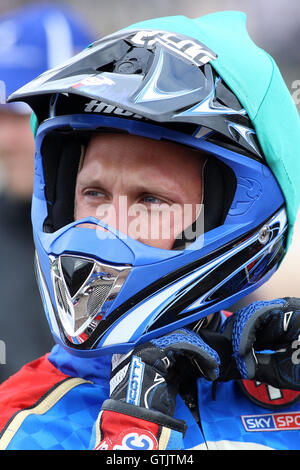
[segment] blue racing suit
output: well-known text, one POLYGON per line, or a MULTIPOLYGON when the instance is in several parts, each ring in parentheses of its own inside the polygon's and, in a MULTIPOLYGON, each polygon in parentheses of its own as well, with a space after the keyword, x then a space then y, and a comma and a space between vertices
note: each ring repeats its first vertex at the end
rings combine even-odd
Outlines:
MULTIPOLYGON (((109 384, 111 356, 85 359, 71 355, 60 346, 56 345, 50 353, 28 364, 0 386, 0 449, 15 450, 93 450, 100 444, 96 425, 103 401, 109 397, 109 384)), ((186 421, 187 428, 182 441, 181 449, 262 449, 300 450, 300 392, 281 390, 251 381, 237 381, 221 382, 216 385, 200 377, 197 381, 198 409, 199 423, 195 418, 190 408, 179 395, 177 399, 174 418, 186 421)), ((167 449, 173 448, 169 442, 167 449)))

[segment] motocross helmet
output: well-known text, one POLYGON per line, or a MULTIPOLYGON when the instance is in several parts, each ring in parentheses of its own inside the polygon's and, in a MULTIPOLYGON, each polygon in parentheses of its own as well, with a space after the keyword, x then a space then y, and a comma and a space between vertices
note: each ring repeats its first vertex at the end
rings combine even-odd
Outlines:
POLYGON ((288 225, 285 197, 266 159, 249 114, 214 65, 219 55, 198 38, 181 30, 176 16, 156 26, 156 21, 131 27, 97 41, 64 64, 45 73, 12 95, 11 100, 22 100, 30 105, 36 115, 36 147, 35 180, 32 204, 32 217, 36 254, 36 272, 47 317, 55 340, 71 353, 84 357, 96 356, 114 352, 125 353, 140 343, 186 325, 197 324, 210 314, 225 309, 263 284, 276 270, 285 254, 288 225), (206 153, 208 157, 204 172, 204 230, 187 245, 177 239, 172 250, 166 250, 150 246, 128 237, 94 217, 74 221, 74 197, 76 178, 83 148, 94 133, 119 132, 172 142, 206 153), (105 234, 99 239, 97 232, 89 227, 105 227, 105 234))

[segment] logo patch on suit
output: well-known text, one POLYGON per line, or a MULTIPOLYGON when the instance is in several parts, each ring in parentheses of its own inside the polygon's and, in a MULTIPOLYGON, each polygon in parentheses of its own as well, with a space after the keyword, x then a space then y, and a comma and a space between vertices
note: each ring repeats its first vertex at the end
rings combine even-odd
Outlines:
POLYGON ((154 435, 150 431, 142 429, 136 428, 131 428, 121 433, 120 433, 116 440, 112 442, 107 436, 94 450, 158 450, 158 443, 154 435))
POLYGON ((283 389, 279 389, 263 383, 255 381, 249 380, 242 380, 239 384, 241 388, 244 393, 251 401, 260 406, 270 409, 278 409, 289 406, 293 404, 299 400, 300 396, 300 392, 298 391, 283 389))
POLYGON ((251 415, 241 416, 244 427, 248 432, 267 431, 275 431, 300 430, 300 412, 291 412, 287 413, 277 413, 269 414, 251 415))

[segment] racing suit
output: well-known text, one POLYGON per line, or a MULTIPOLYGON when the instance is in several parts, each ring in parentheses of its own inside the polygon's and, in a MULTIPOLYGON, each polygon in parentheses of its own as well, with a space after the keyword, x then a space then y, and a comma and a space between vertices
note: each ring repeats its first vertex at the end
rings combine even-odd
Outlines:
MULTIPOLYGON (((92 450, 99 447, 100 439, 96 424, 100 413, 102 404, 109 396, 109 385, 111 356, 104 356, 100 358, 79 358, 68 353, 60 346, 56 344, 50 353, 26 365, 18 372, 0 386, 0 450, 92 450)), ((211 382, 199 377, 196 383, 197 393, 197 414, 190 403, 177 396, 174 418, 185 421, 187 426, 182 441, 181 449, 223 449, 261 449, 300 450, 300 392, 278 389, 250 381, 238 381, 220 382, 217 387, 211 382)), ((131 448, 132 440, 125 441, 124 448, 133 449, 139 448, 137 442, 131 448)), ((172 449, 172 442, 167 442, 164 449, 172 449)))

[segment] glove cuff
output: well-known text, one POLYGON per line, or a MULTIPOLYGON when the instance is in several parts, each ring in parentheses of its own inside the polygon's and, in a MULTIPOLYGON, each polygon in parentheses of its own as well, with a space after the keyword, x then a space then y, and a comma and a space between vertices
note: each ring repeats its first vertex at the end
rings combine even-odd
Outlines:
POLYGON ((168 416, 160 412, 133 405, 117 400, 112 399, 108 399, 103 402, 101 410, 112 411, 154 423, 160 426, 166 427, 178 432, 180 432, 184 437, 187 427, 185 421, 176 419, 168 416))
POLYGON ((108 399, 103 404, 98 418, 95 424, 95 430, 93 434, 95 437, 94 450, 180 450, 183 446, 183 435, 186 430, 185 422, 167 416, 162 413, 154 411, 112 399, 108 399))

